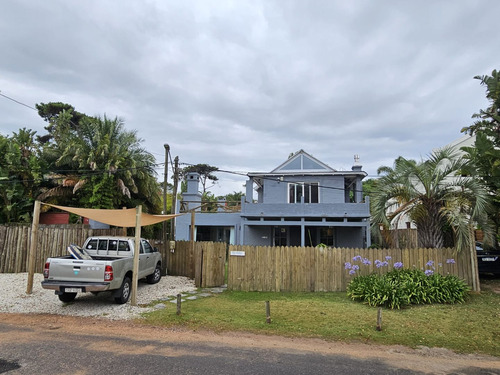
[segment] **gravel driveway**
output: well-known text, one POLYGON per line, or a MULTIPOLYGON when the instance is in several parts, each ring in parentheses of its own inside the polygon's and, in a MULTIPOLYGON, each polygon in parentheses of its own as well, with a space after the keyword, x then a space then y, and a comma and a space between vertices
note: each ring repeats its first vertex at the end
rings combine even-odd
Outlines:
POLYGON ((130 301, 122 305, 115 304, 111 292, 102 292, 96 296, 90 293, 79 293, 73 303, 62 303, 52 290, 46 290, 41 288, 42 274, 34 274, 33 294, 28 295, 26 292, 28 273, 18 273, 16 274, 0 274, 0 312, 13 313, 42 313, 62 315, 99 317, 114 320, 124 320, 139 317, 141 313, 153 310, 153 308, 140 306, 146 305, 153 301, 177 295, 179 293, 191 292, 196 290, 193 280, 185 277, 169 276, 164 276, 158 284, 148 284, 143 281, 139 281, 137 299, 138 306, 134 307, 130 305, 130 301))

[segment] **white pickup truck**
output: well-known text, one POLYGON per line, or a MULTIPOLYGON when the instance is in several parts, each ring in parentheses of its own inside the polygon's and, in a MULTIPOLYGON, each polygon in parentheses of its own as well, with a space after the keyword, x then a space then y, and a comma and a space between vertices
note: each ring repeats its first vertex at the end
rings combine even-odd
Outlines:
MULTIPOLYGON (((132 282, 135 238, 131 237, 111 237, 99 236, 87 238, 82 248, 72 245, 67 248, 71 255, 60 257, 47 258, 44 269, 44 280, 41 284, 44 289, 54 290, 62 302, 70 302, 75 299, 78 292, 89 292, 96 293, 104 291, 112 291, 116 303, 123 304, 129 300, 132 282)), ((140 245, 138 279, 146 278, 147 282, 151 284, 158 283, 161 278, 161 255, 146 239, 140 239, 140 245)))

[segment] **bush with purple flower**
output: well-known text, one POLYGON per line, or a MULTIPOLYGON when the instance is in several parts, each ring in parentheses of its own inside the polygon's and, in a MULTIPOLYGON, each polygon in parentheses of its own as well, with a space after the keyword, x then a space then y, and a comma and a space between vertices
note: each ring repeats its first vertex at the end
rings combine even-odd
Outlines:
POLYGON ((403 263, 401 262, 397 262, 395 263, 394 263, 393 267, 398 270, 403 268, 403 263))

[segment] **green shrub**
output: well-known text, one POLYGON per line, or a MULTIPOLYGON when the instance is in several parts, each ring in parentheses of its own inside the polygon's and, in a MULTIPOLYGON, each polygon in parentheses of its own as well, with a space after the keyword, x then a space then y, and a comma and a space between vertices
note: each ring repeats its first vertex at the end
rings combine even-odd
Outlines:
POLYGON ((428 275, 423 271, 419 270, 399 269, 395 269, 383 275, 373 274, 365 276, 355 276, 347 288, 347 295, 354 300, 360 301, 371 306, 384 306, 393 309, 404 307, 413 304, 450 303, 460 303, 465 301, 469 289, 467 285, 464 281, 453 275, 443 276, 437 273, 428 275))

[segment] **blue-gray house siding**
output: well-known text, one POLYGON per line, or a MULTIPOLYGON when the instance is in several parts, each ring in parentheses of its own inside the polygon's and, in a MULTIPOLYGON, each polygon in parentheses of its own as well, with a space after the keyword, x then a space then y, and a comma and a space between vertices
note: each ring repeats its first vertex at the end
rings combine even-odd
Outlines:
MULTIPOLYGON (((351 171, 337 171, 316 159, 301 149, 282 164, 270 172, 260 173, 249 173, 246 185, 246 195, 242 198, 240 211, 228 213, 221 209, 215 213, 201 212, 201 195, 198 191, 199 176, 195 173, 187 176, 187 191, 183 196, 183 204, 176 206, 195 211, 195 231, 197 240, 221 240, 234 244, 273 246, 315 246, 321 243, 331 246, 344 247, 366 247, 370 245, 370 221, 369 200, 363 201, 361 180, 366 176, 359 165, 354 165, 351 171)), ((184 215, 176 218, 176 240, 186 240, 190 239, 191 215, 184 215)))

